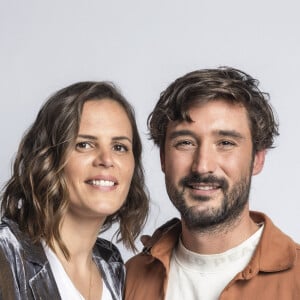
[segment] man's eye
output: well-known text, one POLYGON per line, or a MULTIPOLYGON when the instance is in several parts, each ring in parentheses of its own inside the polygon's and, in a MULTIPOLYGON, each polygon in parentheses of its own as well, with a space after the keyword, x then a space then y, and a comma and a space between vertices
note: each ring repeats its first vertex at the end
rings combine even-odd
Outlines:
POLYGON ((113 146, 113 148, 115 151, 122 152, 126 152, 128 151, 128 147, 124 145, 120 144, 117 144, 113 146))
POLYGON ((228 148, 233 147, 237 144, 231 141, 225 140, 224 141, 220 141, 219 144, 220 147, 228 148))
POLYGON ((179 149, 182 149, 194 147, 195 144, 191 141, 187 140, 181 140, 176 142, 175 143, 175 147, 179 149))

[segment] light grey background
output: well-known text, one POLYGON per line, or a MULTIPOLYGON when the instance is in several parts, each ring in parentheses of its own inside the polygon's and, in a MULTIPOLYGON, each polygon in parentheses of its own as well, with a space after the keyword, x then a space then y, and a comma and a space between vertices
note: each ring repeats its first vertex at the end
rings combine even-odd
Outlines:
MULTIPOLYGON (((170 203, 165 192, 163 175, 160 170, 158 151, 147 138, 146 119, 164 88, 177 77, 195 69, 226 65, 240 68, 260 80, 262 89, 270 93, 272 103, 279 117, 281 134, 276 143, 278 147, 269 152, 263 172, 254 178, 250 201, 252 209, 265 211, 281 229, 300 242, 299 219, 300 206, 299 189, 300 150, 299 120, 300 20, 299 15, 300 5, 298 1, 254 0, 250 1, 232 0, 179 1, 175 0, 129 1, 88 1, 70 0, 64 1, 0 0, 0 82, 1 108, 0 117, 1 139, 0 162, 0 186, 10 177, 11 163, 24 130, 30 125, 44 100, 54 91, 74 82, 84 80, 113 80, 135 107, 139 126, 144 145, 144 163, 148 186, 151 193, 151 215, 143 233, 151 233, 153 229, 177 213, 170 203)), ((133 255, 119 245, 125 259, 133 255)), ((106 236, 112 236, 110 231, 106 236)))

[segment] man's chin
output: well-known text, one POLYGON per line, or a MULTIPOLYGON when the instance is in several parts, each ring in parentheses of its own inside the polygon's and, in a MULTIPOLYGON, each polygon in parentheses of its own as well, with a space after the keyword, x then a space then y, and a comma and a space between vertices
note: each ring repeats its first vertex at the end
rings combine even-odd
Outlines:
POLYGON ((214 197, 214 198, 205 196, 207 197, 190 197, 186 199, 185 204, 185 208, 187 212, 187 213, 195 215, 200 217, 207 218, 213 217, 219 213, 221 209, 222 203, 221 204, 222 198, 214 197))
POLYGON ((220 220, 220 216, 218 212, 213 212, 208 208, 202 208, 204 207, 199 208, 199 206, 195 207, 195 206, 188 209, 185 214, 182 214, 182 218, 188 227, 192 229, 193 228, 205 228, 216 225, 220 220))

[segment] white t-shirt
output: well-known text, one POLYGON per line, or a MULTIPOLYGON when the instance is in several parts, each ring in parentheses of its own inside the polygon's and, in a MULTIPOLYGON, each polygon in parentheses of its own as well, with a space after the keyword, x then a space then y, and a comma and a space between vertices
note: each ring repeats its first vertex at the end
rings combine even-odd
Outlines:
MULTIPOLYGON (((62 300, 86 300, 76 288, 64 269, 61 263, 54 252, 44 243, 43 244, 44 250, 48 260, 56 282, 62 300)), ((102 297, 98 300, 112 300, 111 295, 104 281, 103 280, 103 284, 102 297)))
POLYGON ((180 239, 177 249, 173 249, 170 265, 169 277, 166 296, 166 300, 180 300, 184 299, 193 300, 217 300, 224 289, 231 280, 248 265, 259 241, 263 231, 263 225, 252 236, 238 246, 219 254, 207 255, 203 255, 190 251, 184 247, 180 239))

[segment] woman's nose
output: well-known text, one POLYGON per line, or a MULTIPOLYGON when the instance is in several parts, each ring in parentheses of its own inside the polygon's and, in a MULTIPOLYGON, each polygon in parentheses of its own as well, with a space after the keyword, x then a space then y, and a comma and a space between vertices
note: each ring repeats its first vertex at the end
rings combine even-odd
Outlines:
POLYGON ((98 152, 96 157, 95 158, 95 164, 98 166, 102 166, 108 168, 113 166, 113 159, 112 154, 110 150, 111 149, 100 149, 98 152))

